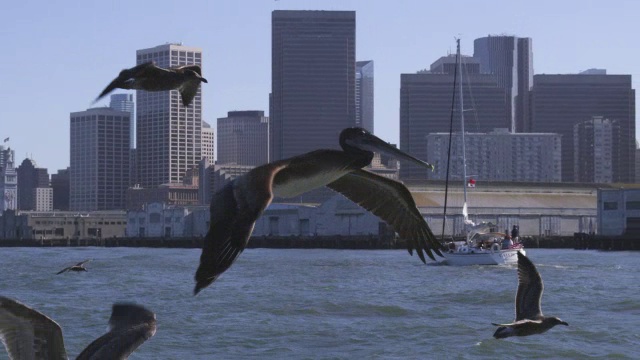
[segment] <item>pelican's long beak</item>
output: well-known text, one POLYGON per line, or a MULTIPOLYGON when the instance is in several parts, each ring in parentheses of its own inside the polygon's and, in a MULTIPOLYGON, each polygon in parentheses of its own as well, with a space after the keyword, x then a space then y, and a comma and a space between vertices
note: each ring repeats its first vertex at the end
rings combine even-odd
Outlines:
POLYGON ((434 170, 434 166, 413 156, 402 151, 381 139, 372 134, 366 134, 365 136, 358 138, 355 142, 354 146, 369 151, 382 153, 402 161, 406 161, 434 170))

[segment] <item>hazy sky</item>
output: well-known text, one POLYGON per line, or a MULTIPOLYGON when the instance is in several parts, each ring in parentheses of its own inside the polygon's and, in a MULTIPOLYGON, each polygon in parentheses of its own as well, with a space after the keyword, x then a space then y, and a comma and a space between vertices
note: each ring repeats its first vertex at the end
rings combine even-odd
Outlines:
MULTIPOLYGON (((639 88, 640 64, 639 27, 640 1, 546 1, 481 0, 452 1, 399 0, 391 1, 365 0, 308 0, 96 1, 39 1, 22 0, 4 2, 0 14, 0 38, 2 46, 0 81, 0 139, 11 137, 9 144, 15 151, 18 164, 28 156, 53 173, 69 165, 69 113, 87 109, 98 94, 122 69, 135 65, 135 50, 171 42, 203 48, 203 74, 210 82, 203 85, 203 119, 215 126, 215 120, 231 110, 263 110, 268 114, 268 95, 271 89, 271 12, 276 9, 331 10, 356 10, 356 60, 375 60, 375 132, 387 141, 397 143, 399 138, 399 90, 401 73, 411 73, 427 67, 439 57, 455 51, 455 36, 461 37, 463 54, 473 55, 473 39, 491 34, 507 34, 533 38, 534 70, 536 74, 574 73, 590 68, 606 68, 609 74, 633 74, 634 89, 639 88)), ((96 105, 108 105, 108 97, 96 105)))

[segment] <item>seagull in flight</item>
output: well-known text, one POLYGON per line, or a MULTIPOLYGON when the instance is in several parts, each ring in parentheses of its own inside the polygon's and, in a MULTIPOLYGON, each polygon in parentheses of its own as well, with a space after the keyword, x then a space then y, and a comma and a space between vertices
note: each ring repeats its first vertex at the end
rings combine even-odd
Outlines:
MULTIPOLYGON (((0 296, 0 341, 4 344, 10 359, 20 360, 24 359, 41 360, 66 360, 67 356, 61 327, 53 320, 41 313, 15 300, 0 296)), ((118 359, 125 359, 143 343, 154 335, 156 331, 156 317, 154 313, 139 305, 128 303, 117 303, 112 306, 112 312, 109 322, 109 331, 90 344, 78 355, 77 360, 118 359)))
POLYGON ((84 263, 85 264, 92 260, 88 259, 73 265, 65 268, 56 273, 56 275, 59 274, 69 271, 80 272, 85 271, 89 271, 84 267, 84 263))
POLYGON ((498 339, 514 336, 525 336, 543 333, 557 325, 563 325, 568 326, 568 323, 556 317, 543 315, 541 309, 541 299, 543 291, 543 283, 541 277, 534 264, 524 255, 518 251, 518 286, 515 301, 515 305, 516 317, 514 322, 507 324, 492 324, 498 327, 493 336, 498 339))

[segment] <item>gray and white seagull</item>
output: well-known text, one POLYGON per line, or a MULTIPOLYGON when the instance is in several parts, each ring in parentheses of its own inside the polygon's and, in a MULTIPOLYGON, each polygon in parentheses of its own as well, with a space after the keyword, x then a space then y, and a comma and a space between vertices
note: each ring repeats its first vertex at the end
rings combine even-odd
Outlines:
MULTIPOLYGON (((8 353, 9 359, 32 360, 48 359, 55 360, 66 360, 67 356, 61 328, 56 322, 45 315, 15 300, 0 296, 0 338, 8 353)), ((139 305, 127 303, 115 303, 112 308, 112 312, 109 322, 110 330, 94 341, 85 348, 76 359, 80 360, 119 359, 125 359, 143 343, 154 335, 156 331, 156 318, 154 313, 139 305)))
POLYGON ((491 323, 499 327, 495 332, 493 336, 498 339, 514 336, 525 336, 544 333, 555 326, 560 324, 568 326, 568 323, 556 317, 543 316, 541 309, 541 299, 543 291, 543 283, 541 277, 534 264, 524 255, 518 251, 518 286, 515 301, 515 305, 516 317, 514 323, 504 324, 491 323))
POLYGON ((183 105, 188 106, 195 96, 199 87, 201 82, 208 82, 201 74, 201 67, 198 65, 189 65, 167 68, 162 68, 157 66, 151 61, 136 66, 129 69, 122 70, 119 74, 100 94, 96 99, 94 103, 112 91, 117 88, 126 89, 133 89, 149 91, 156 91, 179 90, 183 105))
POLYGON ((76 264, 65 268, 56 273, 56 275, 59 274, 69 271, 79 272, 83 272, 89 271, 85 268, 84 264, 88 263, 92 259, 87 259, 76 264))

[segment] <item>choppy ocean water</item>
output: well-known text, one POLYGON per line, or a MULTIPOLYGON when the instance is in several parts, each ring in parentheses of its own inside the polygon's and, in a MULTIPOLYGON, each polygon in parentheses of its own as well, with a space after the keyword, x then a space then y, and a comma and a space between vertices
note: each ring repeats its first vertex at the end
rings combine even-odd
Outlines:
MULTIPOLYGON (((251 249, 245 251, 233 267, 197 296, 192 296, 193 278, 200 254, 198 249, 107 248, 0 248, 0 294, 17 299, 54 319, 62 326, 68 355, 73 359, 89 343, 105 332, 112 302, 126 300, 142 304, 157 313, 158 327, 156 335, 135 351, 129 359, 507 359, 534 358, 575 359, 640 359, 640 254, 636 252, 612 252, 528 249, 528 255, 537 266, 545 283, 542 307, 544 314, 560 316, 570 327, 559 326, 542 335, 496 340, 491 337, 495 329, 490 322, 510 322, 514 316, 513 301, 517 284, 516 268, 505 266, 456 267, 425 265, 405 251, 283 250, 251 249), (58 270, 87 258, 95 259, 87 265, 89 272, 54 275, 58 270)), ((7 359, 5 350, 0 348, 0 359, 7 359)))

